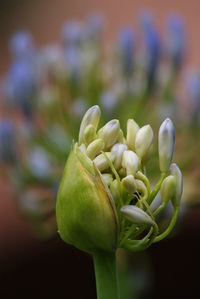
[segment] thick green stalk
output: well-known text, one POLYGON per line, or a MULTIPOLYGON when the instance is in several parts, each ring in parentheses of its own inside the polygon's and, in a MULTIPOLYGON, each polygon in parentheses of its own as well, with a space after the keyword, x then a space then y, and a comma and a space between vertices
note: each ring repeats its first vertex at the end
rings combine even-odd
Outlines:
POLYGON ((96 251, 93 255, 94 266, 95 270, 96 282, 97 295, 97 299, 119 299, 118 277, 117 271, 116 260, 116 252, 112 252, 96 251))

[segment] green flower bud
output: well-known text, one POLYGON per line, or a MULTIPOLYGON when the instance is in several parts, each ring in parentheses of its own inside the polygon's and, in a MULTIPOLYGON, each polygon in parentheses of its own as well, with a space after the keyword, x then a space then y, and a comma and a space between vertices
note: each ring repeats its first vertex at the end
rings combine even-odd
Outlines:
POLYGON ((136 135, 139 130, 139 126, 138 125, 133 119, 129 119, 127 122, 127 145, 129 149, 134 150, 135 150, 135 141, 136 135))
POLYGON ((182 174, 178 166, 174 163, 172 163, 170 167, 170 173, 175 177, 176 181, 176 190, 173 198, 172 199, 172 204, 175 206, 173 207, 178 207, 180 204, 180 202, 183 190, 183 181, 182 174))
POLYGON ((126 176, 126 177, 122 179, 122 185, 124 188, 129 194, 133 194, 136 190, 136 185, 135 180, 133 176, 134 175, 130 175, 126 176))
POLYGON ((84 132, 87 126, 91 124, 96 130, 100 119, 101 112, 99 107, 96 105, 97 106, 92 106, 85 114, 82 120, 79 133, 79 145, 81 145, 84 141, 84 132))
POLYGON ((166 204, 169 200, 173 198, 176 190, 176 178, 172 175, 168 175, 164 180, 161 186, 160 192, 161 196, 161 198, 162 202, 166 204))
POLYGON ((118 231, 118 223, 115 205, 107 187, 104 183, 99 172, 90 159, 85 154, 84 155, 76 144, 68 158, 58 193, 56 207, 56 214, 59 233, 62 239, 66 242, 72 244, 78 248, 85 251, 91 252, 97 248, 108 251, 116 250, 115 249, 117 245, 118 231))
POLYGON ((136 153, 141 159, 146 156, 152 144, 153 138, 153 133, 152 129, 150 125, 146 125, 139 129, 136 135, 135 142, 135 149, 136 153))
POLYGON ((120 210, 121 212, 127 219, 135 224, 140 225, 153 225, 153 221, 149 215, 141 209, 135 206, 127 205, 125 206, 123 206, 120 210))
POLYGON ((110 121, 107 124, 98 131, 98 137, 104 140, 105 144, 105 149, 107 149, 111 147, 117 140, 119 136, 120 130, 120 125, 118 120, 115 119, 110 121))
POLYGON ((123 152, 122 161, 122 165, 126 170, 127 175, 131 175, 129 174, 136 175, 134 174, 138 171, 139 163, 139 159, 137 155, 133 152, 129 150, 127 150, 123 152))
POLYGON ((110 188, 110 190, 113 198, 116 203, 117 203, 120 197, 119 186, 117 181, 116 179, 111 183, 110 188))
POLYGON ((89 144, 95 139, 96 135, 96 130, 94 126, 90 124, 87 126, 86 127, 84 131, 84 142, 87 146, 89 144))
POLYGON ((86 153, 90 159, 94 159, 96 156, 100 154, 104 147, 104 141, 101 139, 97 139, 95 140, 90 144, 89 145, 87 148, 86 153))
POLYGON ((161 125, 159 130, 158 141, 159 161, 160 166, 160 170, 163 172, 167 172, 169 168, 170 164, 172 160, 174 150, 175 138, 175 131, 174 126, 172 122, 168 117, 161 125))

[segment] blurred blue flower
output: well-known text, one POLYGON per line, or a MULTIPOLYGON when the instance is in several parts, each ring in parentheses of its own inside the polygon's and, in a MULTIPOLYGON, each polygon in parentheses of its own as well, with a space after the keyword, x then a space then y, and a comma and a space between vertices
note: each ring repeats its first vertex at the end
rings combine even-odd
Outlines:
POLYGON ((90 15, 88 19, 87 28, 87 36, 89 39, 97 41, 99 39, 103 29, 104 23, 104 19, 102 15, 98 13, 93 13, 95 14, 90 15))
POLYGON ((197 122, 200 116, 200 74, 196 73, 189 77, 188 83, 188 87, 190 95, 190 100, 192 100, 193 104, 193 111, 192 120, 197 122))
POLYGON ((80 45, 83 40, 85 36, 85 29, 83 25, 81 22, 75 21, 69 21, 64 24, 61 32, 61 36, 63 41, 64 46, 80 46, 80 45))
POLYGON ((32 113, 32 108, 33 104, 31 100, 34 94, 36 86, 36 72, 33 65, 27 61, 23 59, 19 59, 14 61, 9 70, 5 81, 4 90, 5 96, 7 103, 17 107, 20 107, 23 111, 26 117, 31 117, 32 113))
POLYGON ((33 40, 31 35, 28 31, 22 30, 18 31, 11 37, 11 38, 9 46, 11 53, 14 59, 19 59, 23 58, 23 59, 27 58, 31 58, 32 53, 33 55, 34 47, 33 40))
POLYGON ((147 69, 148 83, 150 88, 151 88, 154 82, 155 73, 159 62, 161 51, 161 43, 159 34, 153 22, 153 17, 151 13, 152 12, 144 11, 140 16, 140 21, 142 28, 144 37, 144 41, 146 49, 147 57, 146 56, 147 62, 147 69))
POLYGON ((27 159, 28 167, 32 174, 38 178, 43 179, 50 177, 52 174, 52 169, 51 165, 50 160, 46 152, 42 147, 36 146, 35 147, 31 149, 28 155, 27 159))
POLYGON ((168 43, 170 55, 171 56, 173 65, 175 69, 179 69, 182 63, 184 55, 185 47, 185 33, 184 24, 182 18, 178 15, 173 14, 168 17, 167 22, 168 32, 169 30, 168 37, 168 43))
POLYGON ((0 163, 4 162, 14 162, 16 158, 16 152, 15 139, 14 126, 11 120, 6 118, 2 118, 1 120, 0 118, 0 163))
POLYGON ((121 58, 122 68, 125 75, 129 76, 131 75, 133 71, 134 61, 134 37, 132 29, 128 27, 123 27, 120 32, 119 34, 118 45, 121 58))
POLYGON ((119 100, 116 94, 113 90, 108 90, 104 91, 101 95, 100 100, 100 104, 104 110, 104 111, 109 113, 113 113, 114 109, 118 108, 117 107, 118 102, 119 100))

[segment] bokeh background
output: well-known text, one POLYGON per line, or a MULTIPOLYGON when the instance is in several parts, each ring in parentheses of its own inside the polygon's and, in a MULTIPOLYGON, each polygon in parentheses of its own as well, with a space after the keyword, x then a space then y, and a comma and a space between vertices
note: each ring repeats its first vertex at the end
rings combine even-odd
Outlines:
MULTIPOLYGON (((1 174, 0 183, 0 265, 0 293, 3 298, 14 298, 25 296, 29 298, 41 297, 46 298, 95 298, 95 285, 92 261, 89 256, 65 244, 56 235, 53 239, 46 241, 38 241, 33 234, 28 223, 20 213, 15 201, 15 194, 8 181, 1 174)), ((53 42, 60 42, 60 31, 63 24, 66 20, 77 19, 84 20, 93 12, 100 12, 105 18, 104 44, 115 39, 118 31, 124 25, 130 25, 137 28, 136 18, 142 9, 150 9, 153 13, 160 32, 164 33, 163 21, 169 13, 176 13, 182 16, 185 23, 187 38, 186 58, 184 68, 190 70, 191 67, 198 70, 200 62, 200 42, 199 31, 200 21, 199 17, 200 5, 199 0, 183 1, 158 1, 154 0, 148 1, 98 1, 94 0, 72 1, 60 0, 56 1, 50 0, 20 1, 0 0, 0 77, 3 78, 11 62, 11 58, 8 49, 8 44, 11 36, 17 29, 25 29, 31 32, 37 45, 41 47, 53 42)), ((145 287, 140 298, 188 298, 198 290, 200 260, 199 256, 200 248, 200 207, 194 206, 185 216, 176 235, 152 246, 148 251, 148 263, 143 263, 147 258, 145 254, 139 253, 133 256, 131 263, 137 270, 131 283, 141 285, 145 287), (144 274, 141 269, 146 268, 144 274), (144 280, 144 285, 140 282, 144 280)), ((0 114, 3 114, 2 94, 0 94, 0 114)))

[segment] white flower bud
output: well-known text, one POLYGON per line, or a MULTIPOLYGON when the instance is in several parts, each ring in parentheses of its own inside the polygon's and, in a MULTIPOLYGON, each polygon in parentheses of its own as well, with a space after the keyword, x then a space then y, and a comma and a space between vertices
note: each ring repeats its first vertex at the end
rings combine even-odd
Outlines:
MULTIPOLYGON (((109 169, 109 163, 105 156, 103 155, 105 154, 101 154, 97 156, 93 161, 94 162, 96 166, 99 170, 101 172, 107 169, 108 167, 109 169)), ((111 160, 113 162, 115 158, 115 157, 112 153, 108 152, 104 153, 106 154, 107 158, 111 160)))
POLYGON ((162 202, 166 204, 167 202, 173 198, 176 190, 176 180, 175 176, 171 175, 168 175, 164 180, 161 186, 160 192, 161 196, 161 198, 162 202))
POLYGON ((96 135, 96 130, 93 125, 90 124, 85 128, 84 133, 84 141, 87 146, 89 144, 95 139, 96 135))
POLYGON ((134 150, 135 150, 135 143, 136 133, 138 132, 139 128, 138 124, 132 119, 129 119, 127 122, 127 145, 129 149, 134 150))
POLYGON ((107 149, 111 147, 117 140, 119 136, 120 129, 120 125, 118 120, 115 119, 110 121, 107 124, 98 131, 98 137, 104 140, 105 144, 105 149, 107 149))
POLYGON ((125 205, 127 206, 123 206, 120 210, 121 212, 127 219, 135 224, 140 225, 145 225, 145 224, 149 225, 153 225, 153 221, 149 215, 141 209, 135 206, 129 205, 125 205))
POLYGON ((90 124, 94 126, 94 127, 96 131, 99 122, 101 113, 100 108, 96 105, 94 106, 93 106, 88 110, 87 111, 83 117, 80 127, 79 134, 79 145, 83 143, 84 139, 84 132, 86 127, 90 124))
POLYGON ((129 194, 133 194, 136 190, 136 185, 135 180, 133 176, 134 175, 130 175, 126 176, 126 177, 122 179, 122 185, 124 188, 129 194))
POLYGON ((143 181, 142 181, 138 179, 136 179, 135 182, 137 190, 141 195, 143 197, 147 197, 148 195, 147 187, 146 186, 143 181))
POLYGON ((160 168, 161 172, 167 172, 169 168, 170 164, 172 160, 174 150, 175 136, 175 131, 174 126, 172 122, 168 117, 161 125, 159 131, 158 138, 158 142, 159 160, 160 168))
POLYGON ((172 163, 170 167, 170 171, 171 175, 173 175, 176 179, 176 191, 174 197, 172 199, 172 204, 176 207, 180 205, 180 202, 183 190, 183 181, 182 174, 178 166, 174 163, 172 163))
POLYGON ((118 143, 116 144, 112 147, 111 152, 115 155, 115 159, 114 164, 116 170, 117 170, 121 167, 122 157, 124 151, 127 150, 127 146, 124 144, 118 143))
POLYGON ((104 141, 101 139, 97 139, 95 140, 91 143, 89 144, 87 148, 86 153, 87 154, 89 158, 93 160, 96 156, 100 154, 104 147, 104 141))
POLYGON ((132 151, 128 150, 127 150, 123 152, 122 159, 122 165, 126 170, 127 175, 131 175, 129 174, 136 175, 134 174, 138 171, 139 163, 139 159, 137 155, 132 151))
POLYGON ((103 180, 107 186, 110 186, 113 181, 113 178, 111 174, 109 173, 104 173, 106 174, 102 174, 103 180))
POLYGON ((145 157, 149 150, 152 144, 153 138, 153 131, 150 125, 146 125, 139 129, 136 135, 135 142, 135 150, 138 156, 141 158, 145 157))

